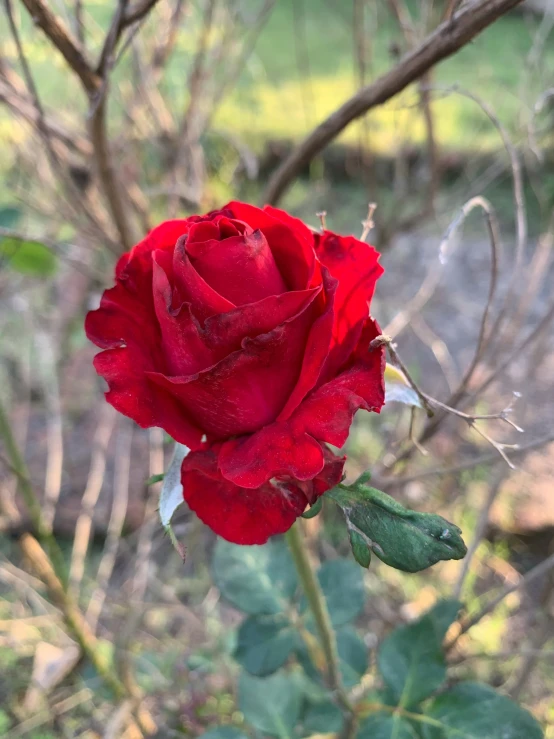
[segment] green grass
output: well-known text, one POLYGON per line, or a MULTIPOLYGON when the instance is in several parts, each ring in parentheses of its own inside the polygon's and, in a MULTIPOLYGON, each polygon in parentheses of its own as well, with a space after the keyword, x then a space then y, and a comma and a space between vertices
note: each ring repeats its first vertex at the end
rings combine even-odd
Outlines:
MULTIPOLYGON (((358 87, 354 56, 352 2, 335 0, 278 0, 249 61, 235 87, 219 109, 214 122, 216 127, 242 135, 255 149, 269 138, 299 139, 349 97, 358 87)), ((444 88, 458 84, 485 99, 494 109, 501 120, 513 131, 525 121, 533 104, 554 74, 554 44, 546 42, 539 70, 527 62, 539 21, 512 13, 494 24, 460 52, 437 67, 433 83, 444 88)), ((476 104, 456 94, 443 96, 438 92, 433 106, 436 116, 437 138, 443 146, 456 150, 499 148, 499 135, 476 104)), ((20 23, 27 53, 32 64, 44 102, 71 117, 73 111, 85 108, 76 80, 71 79, 59 55, 53 54, 22 10, 20 23)), ((416 107, 417 97, 413 88, 368 115, 370 146, 381 152, 392 152, 403 142, 421 143, 426 135, 422 119, 416 107)), ((388 14, 385 3, 369 4, 366 40, 369 54, 368 79, 375 79, 394 63, 390 51, 391 43, 402 41, 397 27, 388 14)), ((194 51, 199 21, 199 12, 191 12, 186 18, 166 80, 164 96, 175 112, 183 108, 188 68, 194 51)), ((92 47, 98 43, 112 13, 113 2, 98 0, 85 4, 95 22, 91 26, 92 47)), ((22 132, 1 116, 0 133, 21 141, 22 132)), ((123 87, 130 85, 128 59, 120 65, 116 76, 123 87)), ((360 127, 353 124, 342 137, 350 141, 359 141, 360 127)), ((156 20, 154 16, 142 31, 144 35, 156 30, 156 20)), ((120 109, 117 92, 112 95, 112 110, 116 116, 120 109)), ((249 0, 246 11, 260 7, 261 0, 249 0)), ((4 47, 12 57, 16 54, 13 43, 7 42, 4 47)), ((414 13, 423 4, 415 1, 411 3, 414 13)), ((214 42, 221 31, 221 26, 211 35, 214 42)), ((6 29, 0 19, 0 33, 4 36, 6 29)))

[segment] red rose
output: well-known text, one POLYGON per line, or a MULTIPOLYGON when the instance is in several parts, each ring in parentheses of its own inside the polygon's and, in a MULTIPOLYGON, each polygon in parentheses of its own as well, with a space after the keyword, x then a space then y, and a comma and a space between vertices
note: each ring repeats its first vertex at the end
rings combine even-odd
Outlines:
POLYGON ((218 212, 163 223, 120 259, 116 267, 116 286, 104 292, 100 307, 86 316, 86 335, 104 350, 95 357, 96 371, 108 381, 107 401, 142 427, 159 426, 192 450, 183 462, 182 477, 185 500, 206 524, 225 539, 242 544, 264 543, 270 535, 285 532, 310 503, 340 480, 345 459, 331 453, 324 442, 340 447, 346 441, 354 413, 359 408, 379 412, 384 402, 384 350, 369 350, 369 342, 381 332, 369 315, 369 304, 382 271, 374 248, 352 237, 313 233, 300 221, 273 207, 261 209, 234 201, 218 212))

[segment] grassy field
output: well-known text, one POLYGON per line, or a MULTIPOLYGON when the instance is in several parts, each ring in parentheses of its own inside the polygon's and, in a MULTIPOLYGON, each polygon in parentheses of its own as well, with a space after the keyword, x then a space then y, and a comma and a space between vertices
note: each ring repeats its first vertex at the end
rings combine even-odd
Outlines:
MULTIPOLYGON (((214 126, 244 137, 255 148, 274 138, 299 139, 347 98, 359 87, 353 36, 353 3, 334 0, 278 0, 236 85, 219 108, 214 126)), ((455 93, 445 95, 443 89, 458 85, 486 100, 500 118, 515 134, 524 125, 539 94, 546 88, 554 73, 554 44, 546 43, 542 54, 531 53, 540 20, 516 12, 498 21, 453 58, 438 66, 434 75, 437 140, 452 151, 498 148, 498 134, 476 104, 455 93)), ((82 98, 61 59, 52 54, 30 22, 24 10, 19 18, 26 50, 45 104, 70 117, 82 98)), ((415 106, 417 99, 413 88, 369 115, 368 140, 374 150, 389 153, 406 141, 418 143, 425 137, 422 118, 415 106)), ((391 44, 403 45, 402 36, 383 3, 367 3, 365 36, 368 82, 387 70, 392 65, 391 44)), ((199 14, 193 7, 186 18, 166 80, 165 97, 171 109, 181 111, 186 93, 187 72, 195 47, 199 14)), ((114 5, 104 0, 86 3, 91 51, 107 25, 114 5)), ((4 114, 0 118, 1 148, 24 135, 4 114)), ((129 85, 128 59, 121 63, 116 76, 121 86, 129 85)), ((357 141, 361 130, 353 124, 344 135, 345 140, 357 141)), ((245 14, 261 6, 260 0, 251 0, 243 5, 245 14)), ((15 59, 15 47, 11 41, 4 42, 5 53, 15 59)), ((115 116, 120 107, 116 89, 112 94, 112 110, 115 116)), ((153 17, 141 33, 155 32, 157 18, 153 17)), ((0 34, 7 39, 6 21, 0 18, 0 34)), ((223 23, 222 17, 211 36, 214 43, 223 23)), ((414 2, 411 6, 415 16, 424 3, 414 2)))

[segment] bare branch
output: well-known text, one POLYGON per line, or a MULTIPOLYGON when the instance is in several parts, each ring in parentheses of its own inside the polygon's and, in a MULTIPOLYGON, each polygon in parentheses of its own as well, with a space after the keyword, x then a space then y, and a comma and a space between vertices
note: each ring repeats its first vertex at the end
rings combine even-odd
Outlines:
POLYGON ((159 1, 160 0, 139 0, 134 7, 128 9, 126 13, 125 13, 123 26, 126 27, 144 18, 159 1))
POLYGON ((528 585, 550 572, 554 565, 554 553, 531 569, 514 584, 511 584, 501 589, 476 615, 462 619, 460 632, 456 636, 450 643, 446 645, 446 650, 450 650, 457 641, 460 636, 468 631, 496 608, 507 596, 523 587, 528 585))
POLYGON ((22 0, 34 23, 39 26, 64 57, 69 66, 79 77, 84 87, 89 94, 95 93, 99 88, 101 81, 86 58, 78 42, 63 23, 49 8, 43 0, 22 0))
POLYGON ((80 44, 84 49, 85 41, 85 28, 83 14, 83 5, 82 0, 75 0, 74 13, 75 24, 75 28, 76 34, 80 44))
MULTIPOLYGON (((385 478, 373 476, 373 481, 375 485, 384 489, 391 489, 401 487, 412 482, 435 476, 454 474, 483 465, 495 464, 501 460, 497 453, 479 456, 448 467, 443 466, 431 468, 402 477, 389 477, 385 478)), ((517 449, 513 450, 512 456, 519 456, 550 443, 554 440, 554 432, 551 432, 545 436, 540 437, 525 444, 519 445, 517 449)))
POLYGON ((96 68, 96 72, 101 78, 105 78, 107 73, 111 68, 115 49, 125 26, 124 22, 126 10, 129 0, 119 0, 118 4, 108 31, 105 38, 99 61, 96 68))
POLYGON ((294 150, 273 175, 262 199, 267 203, 276 203, 302 168, 306 165, 351 122, 371 109, 388 101, 442 60, 452 55, 503 14, 518 4, 522 0, 480 0, 464 6, 450 19, 442 23, 413 51, 404 56, 396 66, 372 84, 360 90, 322 123, 294 150))

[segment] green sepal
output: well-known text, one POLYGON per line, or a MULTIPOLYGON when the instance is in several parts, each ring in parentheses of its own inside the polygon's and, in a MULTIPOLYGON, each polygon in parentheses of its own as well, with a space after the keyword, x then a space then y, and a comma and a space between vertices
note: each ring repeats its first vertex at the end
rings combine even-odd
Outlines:
POLYGON ((322 508, 323 504, 323 498, 321 495, 310 508, 301 515, 305 519, 309 519, 313 518, 319 514, 322 508))

